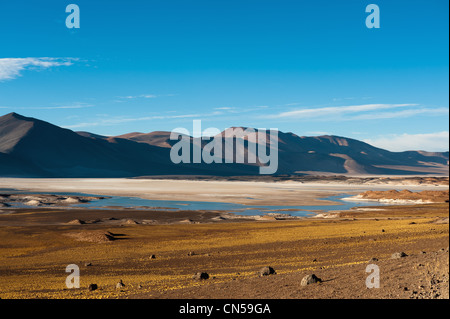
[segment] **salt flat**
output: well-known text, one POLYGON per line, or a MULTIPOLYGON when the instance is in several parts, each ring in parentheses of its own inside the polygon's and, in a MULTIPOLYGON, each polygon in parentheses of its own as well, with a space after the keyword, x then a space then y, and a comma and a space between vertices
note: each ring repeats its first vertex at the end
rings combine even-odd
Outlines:
POLYGON ((72 192, 87 193, 99 195, 134 196, 147 199, 162 200, 198 201, 234 203, 252 205, 275 205, 279 206, 310 205, 325 205, 331 203, 317 199, 342 193, 355 194, 372 189, 385 190, 394 188, 416 190, 441 190, 448 189, 448 185, 437 186, 433 185, 406 185, 402 183, 376 184, 317 183, 319 182, 307 183, 290 181, 276 182, 244 181, 216 181, 148 179, 102 178, 0 178, 0 188, 10 188, 43 193, 48 192, 72 192))

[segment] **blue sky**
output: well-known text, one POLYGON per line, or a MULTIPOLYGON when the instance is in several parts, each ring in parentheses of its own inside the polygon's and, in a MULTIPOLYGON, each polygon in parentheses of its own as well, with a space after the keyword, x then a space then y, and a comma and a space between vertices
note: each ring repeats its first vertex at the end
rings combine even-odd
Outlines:
POLYGON ((27 1, 17 0, 0 2, 0 115, 12 112, 39 118, 76 131, 88 131, 99 134, 116 135, 137 131, 146 132, 184 127, 191 131, 193 119, 201 119, 204 128, 215 127, 221 130, 231 126, 246 126, 258 128, 275 128, 300 135, 331 134, 355 138, 395 151, 418 149, 433 151, 448 150, 449 83, 448 0, 375 0, 371 1, 351 0, 332 1, 240 0, 177 1, 173 0, 126 1, 58 0, 27 1), (381 29, 367 29, 365 7, 372 2, 380 7, 381 29), (80 29, 69 29, 65 27, 66 5, 76 3, 80 9, 80 29))

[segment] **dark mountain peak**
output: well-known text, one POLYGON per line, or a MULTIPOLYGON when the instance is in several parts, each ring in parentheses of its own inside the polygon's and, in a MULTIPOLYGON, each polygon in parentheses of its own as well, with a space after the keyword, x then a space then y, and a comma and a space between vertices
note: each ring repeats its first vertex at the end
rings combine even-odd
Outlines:
POLYGON ((31 118, 26 117, 14 112, 12 112, 0 117, 0 119, 6 120, 10 120, 14 119, 19 120, 31 120, 31 118))

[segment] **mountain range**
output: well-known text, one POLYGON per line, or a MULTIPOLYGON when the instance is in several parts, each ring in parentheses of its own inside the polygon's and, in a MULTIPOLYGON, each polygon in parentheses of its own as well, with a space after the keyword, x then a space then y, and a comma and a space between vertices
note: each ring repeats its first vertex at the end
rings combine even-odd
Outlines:
MULTIPOLYGON (((86 132, 75 132, 38 119, 23 116, 16 113, 10 113, 0 117, 0 176, 5 177, 134 177, 150 175, 207 175, 228 176, 251 175, 259 174, 260 161, 253 163, 187 163, 173 164, 170 158, 170 149, 178 141, 170 139, 170 132, 159 131, 148 133, 131 133, 118 136, 104 136, 86 132)), ((348 175, 416 175, 421 174, 448 175, 449 152, 433 152, 417 151, 391 152, 354 139, 336 136, 321 136, 307 137, 278 131, 278 169, 276 174, 325 174, 348 175)), ((248 140, 248 136, 244 136, 244 150, 246 157, 254 151, 248 140)), ((197 147, 193 137, 187 137, 193 149, 197 147)), ((224 142, 227 138, 224 131, 219 136, 224 142)), ((202 148, 209 142, 201 141, 202 148)))

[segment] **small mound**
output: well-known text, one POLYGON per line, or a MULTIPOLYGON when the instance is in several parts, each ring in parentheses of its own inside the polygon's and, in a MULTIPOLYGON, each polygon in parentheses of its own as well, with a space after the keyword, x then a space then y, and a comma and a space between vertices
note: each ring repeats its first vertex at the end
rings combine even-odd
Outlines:
POLYGON ((85 222, 81 220, 77 219, 73 220, 70 221, 66 223, 69 225, 80 225, 85 224, 85 222))
POLYGON ((72 204, 82 203, 82 201, 80 199, 72 197, 69 197, 60 201, 63 203, 72 204))
POLYGON ((38 206, 43 205, 41 204, 43 203, 38 200, 30 200, 24 203, 24 204, 28 206, 38 206))
POLYGON ((110 242, 115 240, 116 238, 109 232, 100 232, 90 231, 92 232, 88 232, 70 233, 66 235, 78 241, 88 242, 99 243, 110 242))
POLYGON ((131 219, 129 219, 125 221, 124 224, 129 225, 135 225, 140 224, 136 221, 131 219))

